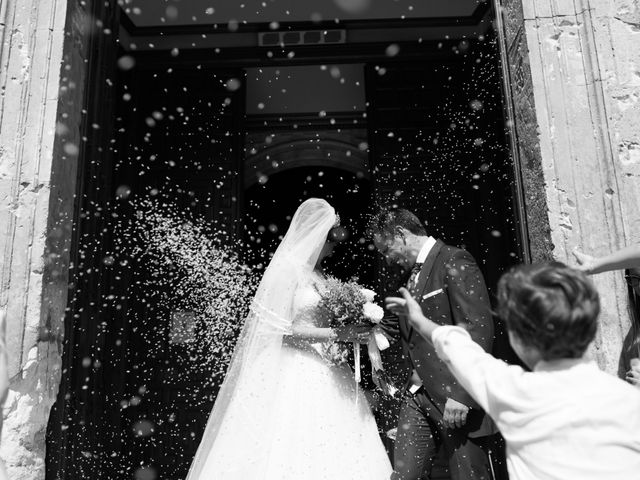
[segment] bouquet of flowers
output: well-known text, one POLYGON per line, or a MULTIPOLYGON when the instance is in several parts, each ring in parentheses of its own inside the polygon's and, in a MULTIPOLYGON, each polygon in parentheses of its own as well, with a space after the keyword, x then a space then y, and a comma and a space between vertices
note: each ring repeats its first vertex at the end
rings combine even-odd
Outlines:
MULTIPOLYGON (((326 311, 330 318, 330 326, 334 328, 350 325, 359 325, 368 323, 378 325, 384 316, 384 311, 380 306, 374 303, 376 292, 363 287, 354 281, 343 282, 333 277, 329 277, 321 294, 320 307, 326 311)), ((383 368, 380 351, 389 347, 389 342, 379 326, 374 326, 371 332, 367 346, 372 369, 372 376, 374 383, 386 393, 393 395, 395 389, 388 380, 383 368)), ((349 353, 345 345, 334 342, 328 342, 323 347, 325 359, 334 364, 347 363, 349 353)), ((356 381, 360 382, 360 345, 354 342, 355 376, 356 381)))

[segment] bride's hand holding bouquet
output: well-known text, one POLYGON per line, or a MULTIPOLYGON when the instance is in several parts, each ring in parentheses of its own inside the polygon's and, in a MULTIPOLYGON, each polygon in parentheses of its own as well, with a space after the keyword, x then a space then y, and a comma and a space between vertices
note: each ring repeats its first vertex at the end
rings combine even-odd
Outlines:
POLYGON ((328 277, 324 289, 320 292, 321 296, 320 306, 328 314, 330 321, 330 327, 335 331, 334 340, 339 342, 354 343, 368 343, 373 329, 383 318, 384 312, 381 307, 373 303, 376 294, 372 290, 364 288, 354 281, 344 282, 334 277, 328 277))
POLYGON ((338 365, 347 362, 349 353, 345 346, 335 342, 342 342, 353 343, 354 349, 355 364, 354 368, 356 381, 360 382, 360 344, 367 344, 372 370, 373 382, 386 393, 393 394, 394 388, 389 384, 383 369, 380 351, 389 347, 388 339, 377 325, 383 319, 384 311, 380 306, 373 303, 376 295, 372 290, 364 288, 353 281, 343 282, 333 277, 329 277, 321 294, 320 306, 328 313, 330 326, 335 331, 334 342, 329 342, 324 346, 324 354, 329 362, 338 365))
POLYGON ((370 325, 363 324, 357 325, 347 325, 335 327, 333 328, 334 334, 334 341, 345 343, 356 343, 365 344, 369 341, 371 330, 374 328, 370 325))

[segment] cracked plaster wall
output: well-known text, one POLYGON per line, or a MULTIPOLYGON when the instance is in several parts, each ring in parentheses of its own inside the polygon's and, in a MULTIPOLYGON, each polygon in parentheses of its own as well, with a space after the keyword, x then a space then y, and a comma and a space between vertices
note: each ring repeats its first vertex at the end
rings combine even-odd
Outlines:
MULTIPOLYGON (((524 0, 522 4, 538 123, 543 172, 554 257, 562 261, 573 263, 571 251, 575 246, 593 255, 602 255, 640 240, 640 0, 524 0)), ((603 369, 618 374, 622 342, 630 326, 626 288, 621 272, 593 276, 601 294, 602 306, 600 332, 591 352, 603 369)))
POLYGON ((7 310, 7 342, 10 382, 10 390, 3 411, 3 423, 0 455, 12 480, 28 480, 43 479, 45 475, 45 436, 50 410, 58 392, 61 370, 62 340, 68 285, 69 247, 71 239, 82 95, 81 88, 85 68, 83 58, 77 53, 82 51, 82 37, 64 34, 85 28, 87 20, 75 0, 67 11, 67 0, 0 0, 0 226, 0 307, 7 310))

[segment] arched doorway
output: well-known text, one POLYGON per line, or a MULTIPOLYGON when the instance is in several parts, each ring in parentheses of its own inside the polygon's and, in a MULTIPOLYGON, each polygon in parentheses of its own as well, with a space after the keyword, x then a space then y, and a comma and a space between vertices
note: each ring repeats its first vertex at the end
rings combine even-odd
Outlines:
MULTIPOLYGON (((340 65, 335 82, 348 81, 346 64, 359 66, 366 96, 350 114, 329 111, 300 112, 295 118, 281 112, 252 111, 244 80, 249 69, 273 64, 265 45, 223 48, 221 56, 212 56, 211 50, 190 49, 179 31, 170 40, 172 49, 179 44, 181 52, 141 49, 133 52, 132 43, 144 46, 143 35, 155 32, 130 26, 132 37, 123 38, 124 55, 135 58, 135 67, 117 75, 118 101, 114 124, 118 134, 99 175, 88 173, 80 195, 89 218, 110 217, 109 201, 122 184, 138 192, 147 187, 170 187, 194 194, 190 207, 210 221, 225 227, 236 238, 261 234, 261 247, 250 249, 264 260, 303 197, 325 196, 349 221, 368 209, 373 199, 394 200, 429 218, 433 231, 454 244, 466 244, 492 278, 520 252, 513 231, 513 195, 510 189, 511 162, 505 146, 499 82, 485 82, 487 101, 479 114, 469 110, 474 60, 489 57, 485 65, 495 71, 496 61, 489 53, 493 45, 479 38, 487 29, 488 4, 471 1, 467 24, 436 19, 417 22, 415 29, 397 29, 397 23, 355 23, 346 29, 357 35, 359 45, 341 44, 292 47, 277 51, 273 63, 280 72, 291 65, 312 66, 318 76, 327 63, 340 65), (358 142, 338 136, 360 129, 358 142), (495 160, 485 172, 483 156, 495 160), (448 38, 455 28, 461 29, 459 37, 448 38), (393 39, 394 32, 415 37, 393 39), (482 141, 470 148, 467 143, 481 137, 482 141), (385 48, 399 41, 399 51, 385 48), (436 137, 448 134, 449 144, 436 137), (437 110, 455 104, 454 111, 437 110), (458 91, 460 101, 450 101, 458 91)), ((69 459, 65 478, 82 478, 100 471, 103 478, 129 478, 141 464, 155 470, 163 479, 184 476, 196 447, 214 397, 198 396, 209 404, 196 407, 189 397, 198 381, 187 364, 179 365, 171 349, 162 350, 157 363, 143 361, 147 353, 136 339, 151 331, 161 338, 171 312, 159 312, 155 319, 163 328, 137 323, 135 313, 146 306, 131 295, 131 279, 103 266, 99 253, 94 264, 82 261, 82 293, 71 304, 73 343, 68 344, 60 406, 69 428, 56 434, 65 439, 69 459), (142 439, 132 439, 134 424, 145 415, 170 418, 166 412, 177 412, 178 420, 142 439), (122 409, 121 402, 135 396, 146 377, 156 380, 136 408, 122 409), (89 356, 98 360, 103 368, 87 375, 83 362, 89 356), (117 305, 104 301, 112 294, 127 301, 117 305), (171 369, 179 375, 165 375, 171 369)), ((356 225, 350 250, 337 251, 331 268, 345 278, 357 264, 363 283, 372 277, 364 257, 370 253, 359 241, 362 223, 356 225)), ((79 224, 79 238, 97 238, 98 226, 79 224)), ((99 250, 107 252, 113 239, 107 223, 99 250)), ((301 92, 309 97, 319 96, 316 88, 301 92)), ((74 247, 82 258, 84 245, 74 247)), ((247 32, 239 31, 237 38, 243 41, 247 32)))
POLYGON ((366 143, 366 130, 360 129, 333 131, 296 131, 292 129, 272 134, 251 131, 245 139, 245 157, 243 171, 244 189, 242 211, 242 238, 247 248, 248 260, 251 264, 264 266, 277 247, 297 206, 306 199, 311 197, 324 198, 332 204, 340 216, 342 225, 349 229, 350 237, 326 263, 334 267, 333 273, 346 278, 354 276, 373 285, 374 255, 367 248, 369 243, 366 239, 366 221, 373 199, 373 195, 366 143))

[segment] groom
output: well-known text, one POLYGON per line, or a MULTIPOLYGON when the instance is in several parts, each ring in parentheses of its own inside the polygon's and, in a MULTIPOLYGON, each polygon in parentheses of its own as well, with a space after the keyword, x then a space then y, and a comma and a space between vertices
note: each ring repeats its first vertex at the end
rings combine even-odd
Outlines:
MULTIPOLYGON (((489 452, 497 431, 490 419, 455 380, 444 363, 439 360, 432 346, 413 330, 405 317, 399 317, 399 333, 402 340, 405 361, 410 365, 410 373, 405 386, 406 394, 401 407, 394 451, 394 467, 393 480, 419 480, 423 474, 429 475, 438 451, 442 446, 446 455, 452 480, 492 479, 489 452)), ((488 295, 483 276, 471 255, 464 250, 448 246, 428 235, 422 223, 414 214, 404 209, 392 209, 379 212, 372 221, 372 233, 375 246, 389 264, 399 265, 406 272, 412 272, 405 285, 420 305, 425 316, 442 325, 459 325, 465 328, 476 342, 489 352, 492 346, 493 324, 488 295)))

